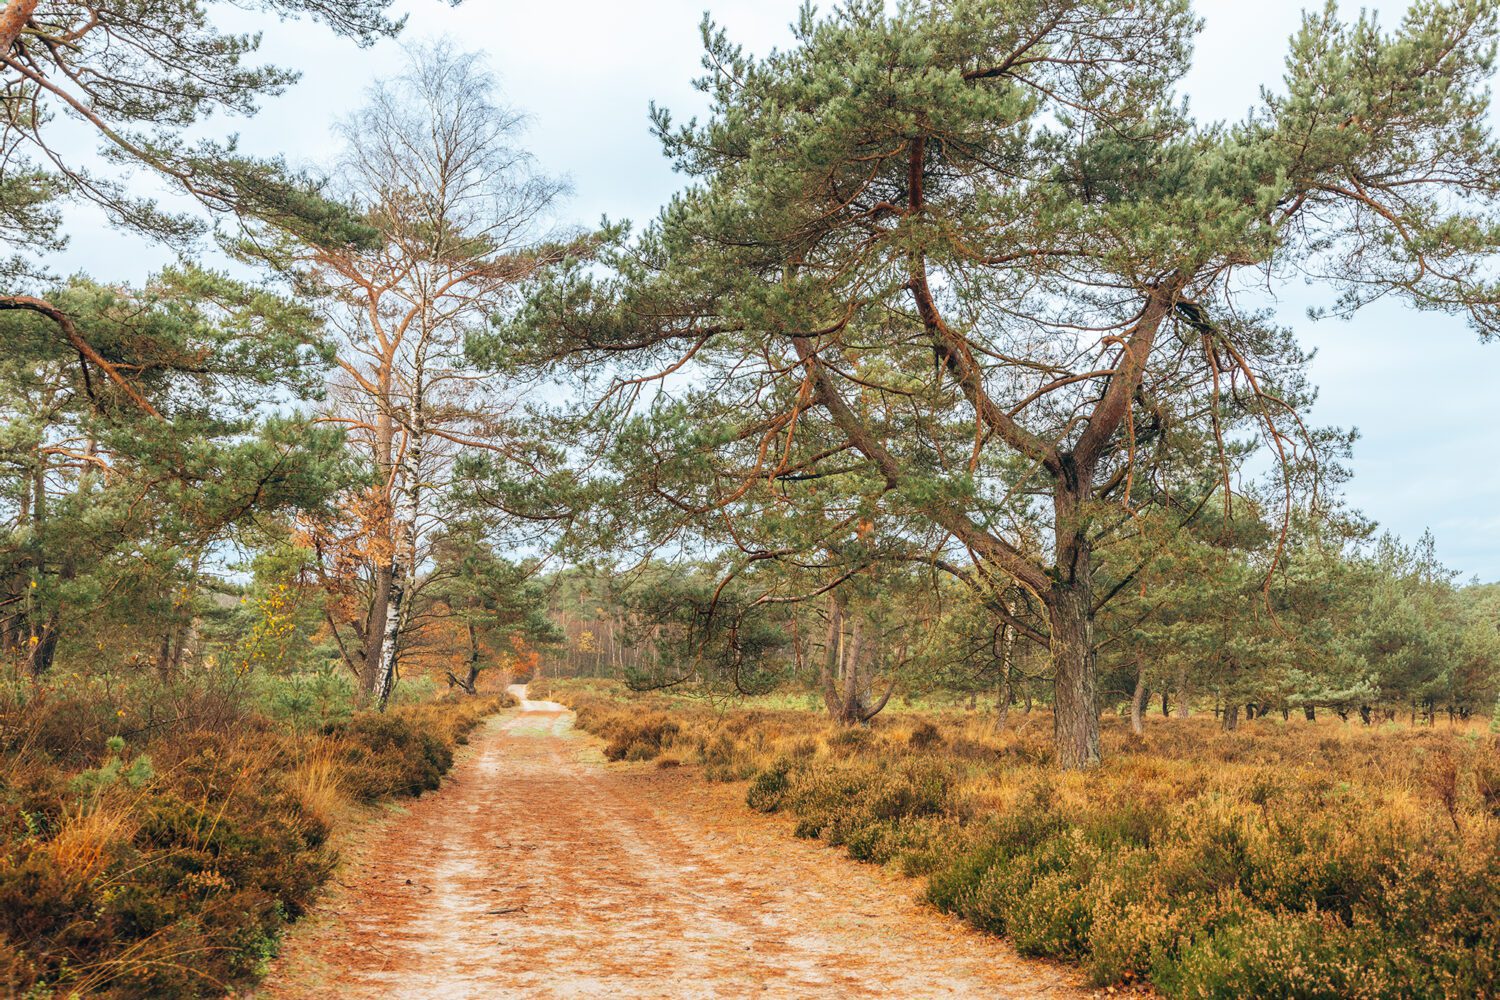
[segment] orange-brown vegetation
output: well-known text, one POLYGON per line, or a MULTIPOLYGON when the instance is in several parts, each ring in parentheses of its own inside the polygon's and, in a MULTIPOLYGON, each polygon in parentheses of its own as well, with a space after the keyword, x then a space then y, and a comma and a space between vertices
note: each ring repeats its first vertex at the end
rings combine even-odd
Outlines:
POLYGON ((1479 730, 1262 721, 1229 734, 1209 719, 1154 719, 1141 737, 1106 719, 1106 765, 1089 773, 1058 773, 1052 766, 1049 719, 1040 714, 997 736, 987 720, 957 712, 883 718, 873 727, 839 728, 806 711, 717 710, 681 699, 630 696, 620 689, 562 682, 550 694, 576 708, 580 725, 607 738, 611 759, 667 758, 698 765, 707 780, 746 781, 749 808, 794 816, 797 834, 844 847, 852 857, 927 878, 929 902, 1014 941, 1021 952, 1078 961, 1096 984, 1148 982, 1169 996, 1467 997, 1500 995, 1500 740, 1479 730))
POLYGON ((284 925, 306 911, 337 862, 327 840, 334 825, 353 814, 351 805, 433 789, 452 762, 452 747, 500 701, 488 698, 399 707, 381 716, 366 712, 303 731, 273 721, 222 691, 184 686, 131 691, 128 700, 110 701, 92 689, 65 695, 13 689, 0 697, 0 993, 7 995, 92 995, 152 998, 214 996, 259 974, 284 925))

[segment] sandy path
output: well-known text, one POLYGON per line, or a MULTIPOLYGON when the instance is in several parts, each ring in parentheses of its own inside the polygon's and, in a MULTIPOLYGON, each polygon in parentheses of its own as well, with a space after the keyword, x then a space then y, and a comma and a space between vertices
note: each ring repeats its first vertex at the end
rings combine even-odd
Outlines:
POLYGON ((469 997, 1028 997, 1080 995, 1072 972, 1017 957, 1005 944, 913 902, 919 884, 848 860, 832 850, 790 838, 777 820, 755 816, 736 803, 742 787, 710 786, 683 772, 603 763, 593 739, 571 731, 571 716, 553 703, 525 702, 521 711, 497 717, 473 734, 471 747, 444 786, 371 830, 320 915, 293 933, 259 996, 280 998, 469 997))

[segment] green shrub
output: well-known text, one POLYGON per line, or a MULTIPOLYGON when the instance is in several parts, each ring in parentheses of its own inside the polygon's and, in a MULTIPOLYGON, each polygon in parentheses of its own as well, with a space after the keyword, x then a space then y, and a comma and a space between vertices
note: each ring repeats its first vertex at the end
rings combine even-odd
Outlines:
POLYGON ((253 695, 255 707, 268 717, 287 724, 299 732, 308 732, 347 722, 354 714, 358 696, 354 679, 345 672, 329 667, 318 671, 279 676, 266 674, 253 675, 253 695))

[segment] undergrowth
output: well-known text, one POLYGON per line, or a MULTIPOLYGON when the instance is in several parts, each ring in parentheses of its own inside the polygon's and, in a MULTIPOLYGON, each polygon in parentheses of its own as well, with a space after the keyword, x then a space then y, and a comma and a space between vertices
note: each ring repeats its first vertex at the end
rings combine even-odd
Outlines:
POLYGON ((351 802, 370 802, 434 789, 452 762, 452 746, 500 704, 496 698, 399 706, 383 715, 351 711, 341 686, 324 680, 236 685, 203 682, 163 687, 139 683, 126 692, 76 677, 71 685, 50 690, 15 685, 0 691, 0 996, 94 995, 123 998, 216 997, 261 975, 285 925, 305 912, 337 862, 327 838, 351 802))
POLYGON ((1073 961, 1099 986, 1146 982, 1169 997, 1470 998, 1500 994, 1500 738, 1472 731, 1408 730, 1381 732, 1333 723, 1263 721, 1226 735, 1209 719, 1154 720, 1142 738, 1106 719, 1106 765, 1090 774, 1062 774, 1052 768, 1047 717, 1037 712, 1003 735, 960 713, 881 720, 872 728, 837 728, 812 712, 723 710, 679 699, 633 696, 615 686, 558 683, 550 694, 577 709, 579 725, 604 737, 612 759, 647 760, 660 755, 701 766, 707 780, 746 781, 749 808, 792 816, 796 834, 840 846, 852 857, 924 877, 930 903, 1011 940, 1022 953, 1073 961))

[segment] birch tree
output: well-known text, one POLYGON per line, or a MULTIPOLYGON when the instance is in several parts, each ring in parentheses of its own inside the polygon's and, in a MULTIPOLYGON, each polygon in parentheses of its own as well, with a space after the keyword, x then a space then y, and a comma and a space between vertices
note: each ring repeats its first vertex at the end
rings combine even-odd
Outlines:
POLYGON ((420 593, 427 541, 440 520, 442 499, 452 461, 462 450, 506 450, 508 402, 502 389, 469 366, 464 357, 465 337, 504 307, 518 282, 565 251, 541 229, 564 185, 540 173, 519 143, 524 117, 498 101, 495 82, 477 57, 441 44, 416 50, 405 72, 372 88, 367 103, 339 127, 346 149, 327 187, 380 236, 373 247, 303 241, 287 230, 263 229, 243 250, 277 264, 324 304, 324 316, 339 340, 334 400, 324 419, 344 426, 373 469, 376 483, 362 508, 365 540, 362 597, 364 612, 349 623, 355 633, 352 648, 368 695, 384 706, 397 679, 399 651, 420 593))

